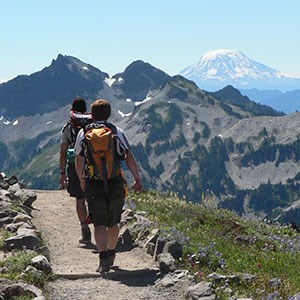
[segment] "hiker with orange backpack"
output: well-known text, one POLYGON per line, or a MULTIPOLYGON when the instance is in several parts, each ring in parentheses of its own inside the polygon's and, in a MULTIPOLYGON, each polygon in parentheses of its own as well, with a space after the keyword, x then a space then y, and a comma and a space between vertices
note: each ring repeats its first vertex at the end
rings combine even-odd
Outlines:
POLYGON ((89 209, 89 216, 94 226, 94 233, 95 239, 99 252, 99 266, 96 271, 102 273, 108 272, 111 266, 113 266, 116 254, 116 249, 119 233, 119 226, 126 193, 126 183, 123 173, 121 161, 125 161, 135 180, 134 189, 136 193, 142 192, 143 188, 136 161, 123 131, 107 121, 111 113, 111 107, 108 101, 104 99, 97 99, 91 106, 91 112, 94 122, 86 126, 85 130, 81 130, 77 137, 75 146, 76 160, 76 170, 80 181, 81 187, 86 193, 89 209))
POLYGON ((77 175, 75 167, 75 155, 74 148, 77 135, 80 129, 87 123, 92 121, 91 115, 86 113, 86 102, 82 97, 78 97, 73 100, 71 112, 70 113, 70 119, 68 123, 64 125, 61 132, 60 155, 60 183, 62 188, 67 188, 70 197, 76 197, 76 210, 78 218, 81 224, 81 236, 78 243, 87 244, 91 243, 91 232, 87 223, 86 224, 87 213, 85 193, 80 186, 80 181, 77 175))

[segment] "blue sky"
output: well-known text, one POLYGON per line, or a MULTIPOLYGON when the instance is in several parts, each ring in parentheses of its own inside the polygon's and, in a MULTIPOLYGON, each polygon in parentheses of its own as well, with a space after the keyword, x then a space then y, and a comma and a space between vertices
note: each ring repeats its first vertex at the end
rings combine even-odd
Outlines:
POLYGON ((0 82, 4 82, 22 74, 29 75, 50 65, 52 60, 57 58, 58 54, 71 55, 112 75, 122 71, 134 60, 141 59, 173 76, 184 68, 199 61, 200 57, 207 51, 225 48, 241 51, 250 58, 282 72, 300 76, 300 17, 300 0, 223 0, 187 0, 183 1, 175 0, 126 0, 103 1, 99 0, 25 0, 0 0, 0 35, 1 49, 0 82))

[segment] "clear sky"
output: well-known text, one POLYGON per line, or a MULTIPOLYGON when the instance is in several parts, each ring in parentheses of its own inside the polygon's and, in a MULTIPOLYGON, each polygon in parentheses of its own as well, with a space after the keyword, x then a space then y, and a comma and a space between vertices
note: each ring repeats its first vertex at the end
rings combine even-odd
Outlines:
POLYGON ((140 59, 172 75, 176 74, 186 67, 199 61, 200 57, 207 51, 225 48, 240 51, 250 58, 282 72, 300 76, 300 0, 294 0, 165 0, 104 0, 0 0, 0 39, 1 47, 0 82, 4 82, 22 74, 30 75, 50 65, 52 60, 57 58, 58 54, 75 56, 82 61, 90 64, 111 75, 121 72, 133 61, 140 59))

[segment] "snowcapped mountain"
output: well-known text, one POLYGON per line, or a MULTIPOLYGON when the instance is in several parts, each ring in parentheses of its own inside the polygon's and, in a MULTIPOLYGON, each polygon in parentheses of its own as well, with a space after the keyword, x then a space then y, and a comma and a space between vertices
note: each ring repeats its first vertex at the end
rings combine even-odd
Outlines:
POLYGON ((267 89, 275 89, 283 91, 298 89, 300 88, 300 77, 285 74, 253 60, 249 58, 239 51, 226 49, 218 49, 220 50, 209 51, 202 56, 199 62, 192 65, 182 70, 179 74, 193 81, 201 88, 210 91, 218 90, 228 85, 231 85, 239 89, 248 89, 255 88, 264 90, 267 89))

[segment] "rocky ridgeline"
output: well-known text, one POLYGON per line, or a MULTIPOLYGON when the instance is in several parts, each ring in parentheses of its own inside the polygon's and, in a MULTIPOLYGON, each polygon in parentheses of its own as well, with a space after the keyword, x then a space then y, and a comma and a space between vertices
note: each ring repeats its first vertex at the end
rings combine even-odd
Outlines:
MULTIPOLYGON (((45 299, 42 293, 41 289, 31 284, 26 283, 26 281, 21 279, 26 277, 39 278, 51 274, 51 269, 47 248, 43 246, 43 242, 39 236, 37 229, 32 225, 32 203, 36 200, 37 196, 33 191, 27 190, 19 183, 17 177, 13 176, 8 179, 3 172, 0 176, 0 237, 3 241, 3 246, 0 250, 4 260, 12 256, 16 256, 21 253, 28 254, 33 254, 34 257, 20 274, 20 281, 12 281, 4 278, 0 278, 0 299, 4 300, 23 295, 32 295, 33 299, 37 300, 41 300, 45 299)), ((0 267, 0 277, 5 277, 10 271, 7 267, 0 267)))

